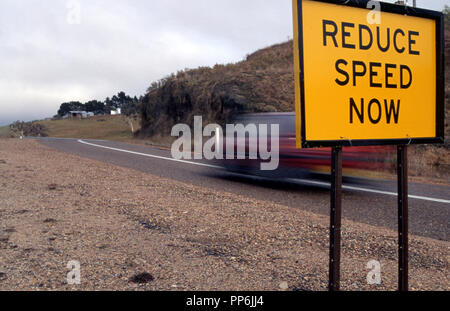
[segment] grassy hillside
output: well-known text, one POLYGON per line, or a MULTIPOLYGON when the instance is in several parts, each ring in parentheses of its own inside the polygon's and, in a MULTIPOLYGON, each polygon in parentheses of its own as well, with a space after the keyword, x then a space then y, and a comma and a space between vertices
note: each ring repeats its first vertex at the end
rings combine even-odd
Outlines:
MULTIPOLYGON (((217 122, 222 123, 235 113, 287 111, 294 111, 294 96, 293 51, 292 40, 260 50, 250 55, 243 61, 235 64, 217 65, 212 68, 206 67, 191 70, 181 71, 151 85, 142 101, 142 136, 169 135, 172 126, 178 123, 191 123, 194 115, 203 115, 205 122, 217 122)), ((450 149, 450 9, 447 13, 447 22, 445 31, 446 41, 445 53, 446 57, 446 147, 450 149)))
POLYGON ((0 138, 6 137, 10 137, 11 135, 10 129, 9 126, 2 126, 4 127, 0 127, 0 138))
MULTIPOLYGON (((94 139, 117 140, 126 140, 133 137, 130 126, 126 118, 122 116, 98 116, 81 120, 76 119, 72 120, 67 119, 63 120, 58 120, 38 121, 46 128, 46 132, 50 137, 63 138, 77 138, 94 139)), ((139 126, 135 120, 134 127, 139 126)))
POLYGON ((292 41, 261 50, 248 56, 246 60, 235 64, 223 65, 217 65, 212 68, 205 67, 192 70, 182 71, 153 84, 149 89, 142 102, 142 134, 146 136, 161 135, 168 135, 173 125, 179 123, 191 123, 193 115, 202 115, 207 122, 214 121, 221 123, 236 113, 257 112, 294 111, 294 94, 292 41))

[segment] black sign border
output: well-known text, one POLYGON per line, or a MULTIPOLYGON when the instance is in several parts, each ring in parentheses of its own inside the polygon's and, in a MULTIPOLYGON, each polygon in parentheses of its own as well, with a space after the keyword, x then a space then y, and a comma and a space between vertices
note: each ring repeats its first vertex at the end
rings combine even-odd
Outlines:
MULTIPOLYGON (((344 146, 342 147, 357 146, 394 145, 425 144, 443 144, 445 141, 445 59, 444 18, 443 13, 435 11, 402 5, 380 2, 381 12, 385 12, 431 19, 436 22, 436 76, 436 137, 425 138, 395 139, 382 139, 348 140, 311 141, 306 140, 305 100, 304 77, 303 27, 302 0, 297 0, 298 20, 298 35, 300 78, 299 76, 301 103, 301 142, 302 148, 329 147, 344 146)), ((353 7, 362 8, 368 10, 367 5, 370 0, 310 0, 314 1, 353 7)))

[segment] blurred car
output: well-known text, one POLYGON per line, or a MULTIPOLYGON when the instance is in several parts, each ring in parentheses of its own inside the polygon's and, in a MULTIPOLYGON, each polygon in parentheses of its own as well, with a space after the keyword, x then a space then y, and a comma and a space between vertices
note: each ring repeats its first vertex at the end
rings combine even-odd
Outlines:
MULTIPOLYGON (((267 124, 269 129, 271 124, 279 124, 279 168, 273 171, 263 171, 260 166, 261 162, 268 162, 261 160, 258 152, 258 159, 249 159, 250 151, 248 146, 252 143, 258 143, 258 135, 246 135, 246 137, 235 137, 234 144, 234 150, 235 152, 233 160, 221 160, 221 165, 229 171, 271 177, 286 177, 290 178, 299 177, 305 177, 305 175, 327 176, 330 174, 331 158, 331 148, 323 148, 301 149, 296 148, 296 130, 295 113, 262 113, 258 114, 245 114, 237 117, 230 123, 247 125, 254 124, 258 127, 261 124, 267 124), (245 159, 237 159, 237 146, 245 144, 246 155, 245 159)), ((350 176, 358 177, 368 175, 363 172, 386 171, 390 169, 392 165, 392 157, 394 149, 388 146, 370 146, 366 147, 343 147, 343 176, 350 176)), ((270 147, 270 132, 269 130, 268 141, 270 147)), ((224 141, 224 153, 226 153, 226 147, 224 141)))

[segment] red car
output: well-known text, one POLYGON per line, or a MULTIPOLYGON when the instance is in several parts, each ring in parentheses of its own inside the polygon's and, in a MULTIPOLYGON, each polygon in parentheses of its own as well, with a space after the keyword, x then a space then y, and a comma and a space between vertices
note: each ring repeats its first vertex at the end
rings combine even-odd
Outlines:
MULTIPOLYGON (((245 126, 255 124, 257 128, 260 124, 267 124, 270 130, 271 124, 279 124, 279 165, 277 169, 273 171, 263 171, 260 166, 261 162, 268 162, 261 160, 258 153, 258 159, 249 159, 250 151, 248 146, 252 143, 258 143, 258 135, 247 135, 244 137, 235 137, 234 144, 234 160, 224 160, 221 162, 224 167, 230 171, 264 176, 277 177, 288 177, 292 178, 307 174, 330 174, 331 154, 331 148, 296 149, 296 134, 295 113, 262 113, 260 114, 248 114, 239 116, 234 119, 232 123, 237 124, 241 124, 245 126), (245 144, 246 155, 245 159, 237 159, 237 146, 245 144)), ((394 149, 388 146, 371 146, 369 147, 351 147, 343 148, 343 174, 346 176, 355 176, 368 175, 363 173, 365 171, 386 171, 391 169, 394 149)), ((270 132, 269 130, 268 141, 270 147, 270 132)), ((226 153, 226 147, 224 143, 224 153, 226 153)))

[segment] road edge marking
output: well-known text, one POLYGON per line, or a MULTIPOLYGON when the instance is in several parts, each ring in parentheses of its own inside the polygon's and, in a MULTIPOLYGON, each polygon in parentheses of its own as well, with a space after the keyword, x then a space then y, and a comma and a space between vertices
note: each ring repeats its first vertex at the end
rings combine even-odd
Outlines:
MULTIPOLYGON (((398 193, 372 189, 358 187, 343 185, 342 188, 346 190, 351 190, 363 192, 373 193, 392 196, 398 196, 398 193)), ((413 195, 409 195, 409 199, 414 199, 434 202, 439 203, 450 204, 450 200, 440 199, 421 196, 413 195)), ((322 182, 314 181, 303 179, 288 179, 291 181, 311 184, 314 185, 329 187, 331 186, 331 184, 326 182, 322 182)))
MULTIPOLYGON (((104 146, 83 141, 84 140, 79 139, 78 142, 82 144, 105 149, 137 155, 142 156, 158 159, 187 164, 223 170, 224 168, 220 166, 188 161, 159 156, 138 152, 117 148, 104 146)), ((343 189, 364 192, 380 194, 392 196, 398 196, 397 193, 379 190, 358 187, 343 185, 343 189)), ((438 203, 450 204, 450 200, 439 199, 435 198, 413 195, 409 195, 409 198, 414 199, 428 201, 438 203)), ((288 179, 288 181, 292 181, 311 184, 321 186, 330 187, 330 183, 316 181, 303 179, 288 179)))
POLYGON ((117 148, 104 146, 87 142, 84 141, 80 139, 77 141, 82 144, 88 145, 96 147, 115 151, 128 153, 136 155, 165 160, 181 163, 194 165, 212 168, 219 169, 223 169, 223 168, 219 166, 201 163, 183 160, 181 160, 165 157, 148 154, 139 152, 132 151, 124 149, 117 148))

